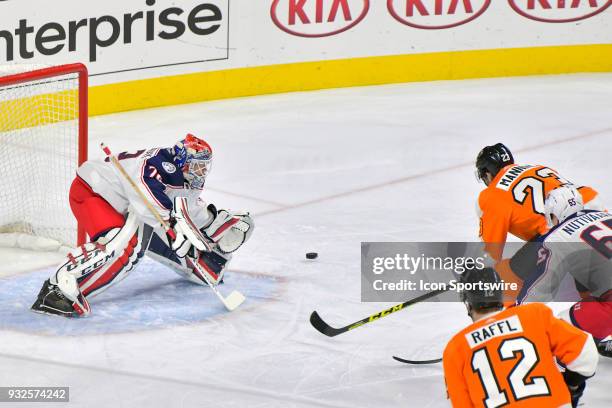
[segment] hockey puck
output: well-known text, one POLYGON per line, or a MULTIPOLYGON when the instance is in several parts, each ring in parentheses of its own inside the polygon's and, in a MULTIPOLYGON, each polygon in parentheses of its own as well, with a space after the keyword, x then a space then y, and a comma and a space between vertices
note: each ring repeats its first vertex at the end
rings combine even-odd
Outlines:
POLYGON ((314 252, 309 252, 307 253, 306 254, 306 259, 316 259, 318 257, 318 253, 314 252))

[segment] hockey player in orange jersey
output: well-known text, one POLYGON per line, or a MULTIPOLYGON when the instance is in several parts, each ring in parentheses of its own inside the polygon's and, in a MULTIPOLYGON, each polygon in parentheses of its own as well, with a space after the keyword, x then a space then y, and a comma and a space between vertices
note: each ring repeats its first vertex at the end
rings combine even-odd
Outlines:
MULTIPOLYGON (((503 309, 501 290, 477 287, 473 290, 463 292, 462 297, 473 323, 454 336, 446 346, 443 356, 443 364, 448 396, 453 406, 462 408, 475 407, 576 407, 586 385, 586 379, 594 375, 598 356, 592 336, 555 317, 546 305, 535 303, 503 309), (554 362, 554 358, 566 368, 562 374, 554 362)), ((484 283, 493 284, 500 281, 493 268, 468 270, 462 279, 464 283, 484 283)))
MULTIPOLYGON (((550 191, 560 186, 571 182, 563 178, 553 169, 540 165, 517 165, 510 150, 501 143, 491 146, 487 146, 480 151, 476 161, 477 177, 487 186, 479 195, 477 208, 480 219, 480 237, 485 244, 485 250, 497 261, 501 260, 508 232, 525 241, 529 241, 547 232, 548 228, 544 215, 544 199, 550 191)), ((576 187, 581 194, 586 209, 603 210, 603 206, 599 202, 596 191, 589 186, 576 187)))

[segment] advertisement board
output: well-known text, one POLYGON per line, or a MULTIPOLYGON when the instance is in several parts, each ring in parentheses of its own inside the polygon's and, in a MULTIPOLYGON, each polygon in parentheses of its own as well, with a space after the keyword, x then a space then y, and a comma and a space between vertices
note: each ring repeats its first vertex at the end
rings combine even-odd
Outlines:
MULTIPOLYGON (((155 0, 88 2, 73 0, 55 0, 52 7, 44 0, 5 0, 0 3, 0 64, 40 64, 51 65, 78 61, 88 65, 92 86, 126 83, 150 79, 171 78, 182 75, 209 74, 204 82, 202 76, 185 79, 200 82, 194 87, 171 80, 172 87, 180 90, 178 96, 152 102, 148 106, 273 92, 420 80, 567 72, 609 71, 612 45, 612 0, 213 0, 155 0), (406 64, 431 73, 415 72, 394 78, 392 70, 404 71, 406 64), (261 79, 273 76, 279 80, 277 85, 261 79), (338 73, 347 68, 352 72, 349 78, 338 73), (181 87, 198 89, 184 92, 181 87), (317 70, 319 79, 311 77, 317 70), (293 77, 293 83, 283 76, 293 77)), ((128 101, 135 88, 123 85, 128 101)), ((138 88, 137 95, 155 90, 138 88)), ((115 107, 109 111, 138 107, 115 107)), ((93 114, 97 112, 94 93, 93 114)), ((167 83, 154 82, 157 88, 167 83)))

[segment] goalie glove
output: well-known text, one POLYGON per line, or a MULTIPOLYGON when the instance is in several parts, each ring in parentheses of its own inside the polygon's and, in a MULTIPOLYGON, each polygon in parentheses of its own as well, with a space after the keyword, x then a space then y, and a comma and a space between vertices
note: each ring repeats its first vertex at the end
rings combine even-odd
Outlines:
POLYGON ((183 258, 189 253, 192 246, 200 251, 207 252, 211 251, 212 247, 209 241, 195 225, 190 217, 187 198, 183 197, 175 197, 174 204, 171 214, 171 218, 173 222, 173 227, 176 237, 173 241, 169 239, 171 243, 171 247, 175 252, 178 257, 183 258))
POLYGON ((254 222, 248 212, 239 212, 233 213, 227 210, 222 209, 218 211, 214 205, 210 204, 207 208, 209 212, 213 217, 212 222, 201 231, 212 241, 216 243, 221 252, 227 254, 234 252, 242 246, 250 237, 254 229, 254 222))

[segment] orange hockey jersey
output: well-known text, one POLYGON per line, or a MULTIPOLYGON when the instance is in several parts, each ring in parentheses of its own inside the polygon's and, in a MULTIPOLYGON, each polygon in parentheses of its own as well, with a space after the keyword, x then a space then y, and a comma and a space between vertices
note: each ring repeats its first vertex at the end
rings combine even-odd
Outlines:
MULTIPOLYGON (((552 190, 564 184, 572 184, 567 180, 563 179, 556 171, 547 167, 538 165, 508 165, 501 170, 486 188, 480 194, 478 200, 478 208, 480 219, 480 228, 479 235, 485 244, 485 250, 497 261, 501 260, 508 232, 527 242, 548 230, 544 214, 544 203, 546 195, 552 190)), ((589 187, 579 187, 578 190, 581 194, 586 208, 600 210, 604 208, 595 207, 591 208, 588 204, 597 196, 597 192, 589 187)))
POLYGON ((555 363, 554 358, 566 365, 568 369, 584 376, 593 376, 598 360, 598 354, 591 336, 568 323, 553 316, 551 309, 539 302, 510 308, 490 315, 470 325, 454 336, 448 344, 443 355, 444 372, 448 396, 455 408, 484 407, 490 408, 503 406, 522 407, 550 407, 571 406, 570 394, 561 374, 555 363))

